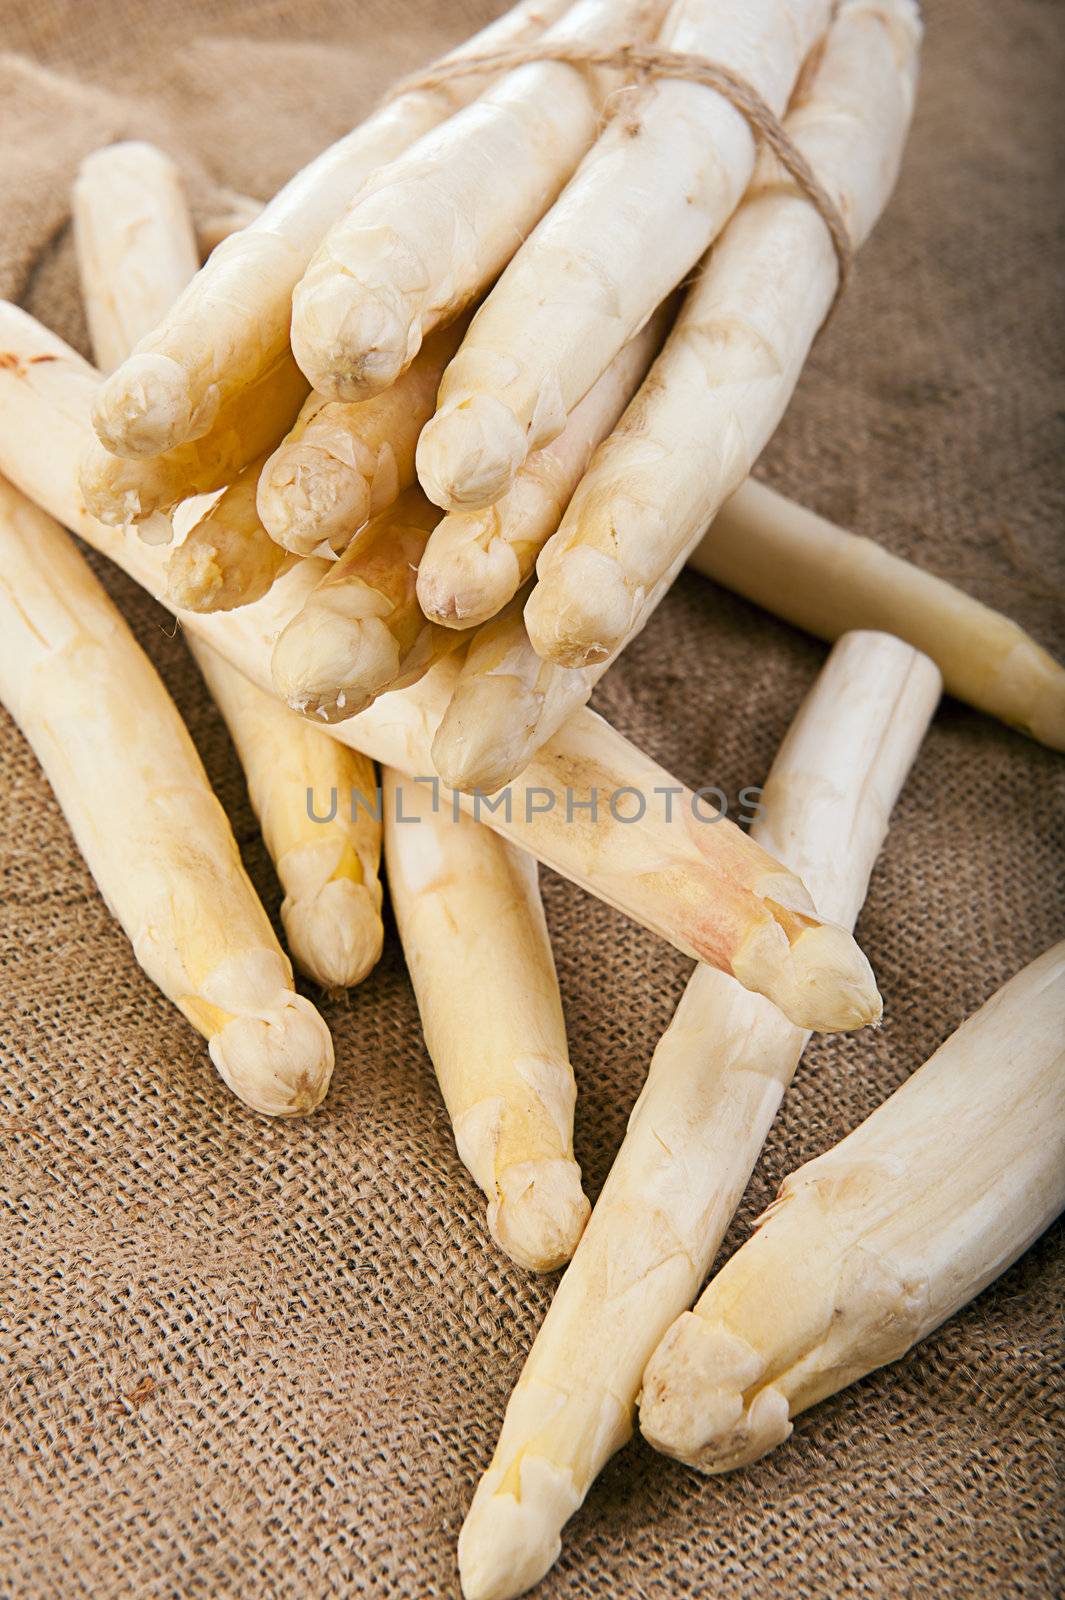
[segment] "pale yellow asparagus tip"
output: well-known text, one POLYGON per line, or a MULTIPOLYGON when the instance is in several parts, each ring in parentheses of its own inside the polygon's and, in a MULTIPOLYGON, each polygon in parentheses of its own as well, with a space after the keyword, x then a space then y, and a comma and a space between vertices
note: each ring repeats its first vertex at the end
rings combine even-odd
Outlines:
POLYGON ((256 482, 260 463, 251 463, 191 527, 169 557, 166 572, 166 603, 181 609, 197 612, 224 611, 250 604, 263 597, 292 557, 276 544, 261 525, 256 512, 256 482))
POLYGON ((752 1461, 787 1439, 792 1431, 787 1399, 771 1384, 759 1390, 749 1407, 745 1407, 744 1392, 764 1375, 764 1360, 747 1341, 689 1311, 678 1318, 656 1349, 647 1373, 641 1403, 640 1431, 653 1447, 673 1457, 708 1470, 729 1465, 725 1454, 742 1449, 744 1460, 752 1461), (715 1450, 714 1441, 729 1441, 726 1450, 715 1450))
POLYGON ((338 551, 369 518, 371 507, 371 486, 369 480, 316 438, 284 441, 264 465, 259 484, 259 509, 265 529, 280 546, 302 555, 313 554, 324 541, 338 551))
MULTIPOLYGON (((492 395, 476 393, 455 404, 443 406, 423 430, 418 443, 416 462, 419 480, 428 498, 435 504, 448 510, 479 509, 493 504, 507 492, 528 454, 527 435, 509 407, 492 395)), ((564 421, 564 412, 559 416, 559 432, 564 421)))
POLYGON ((542 1272, 553 1271, 571 1259, 591 1210, 581 1187, 580 1169, 572 1159, 542 1158, 510 1164, 496 1176, 497 1196, 488 1203, 487 1216, 489 1231, 497 1243, 513 1260, 527 1269, 542 1272))
POLYGON ((320 1103, 328 1088, 334 1063, 333 1046, 326 1024, 309 1001, 293 992, 283 993, 281 1005, 257 1015, 232 1016, 208 1041, 209 1054, 225 1083, 250 1107, 268 1115, 293 1116, 306 1114, 320 1103))
POLYGON ((99 440, 114 454, 137 459, 160 454, 160 440, 196 440, 209 430, 217 414, 219 399, 217 390, 212 386, 197 407, 191 403, 187 373, 177 362, 163 354, 144 353, 131 355, 121 366, 120 377, 114 376, 98 391, 91 416, 99 440))
POLYGON ((472 1505, 458 1539, 458 1559, 463 1600, 511 1600, 534 1586, 554 1564, 561 1551, 561 1537, 557 1531, 545 1547, 543 1528, 561 1529, 580 1505, 568 1477, 542 1456, 532 1456, 518 1467, 520 1480, 516 1493, 494 1497, 472 1505))
POLYGON ((530 640, 539 655, 566 668, 578 668, 604 663, 632 628, 637 609, 632 593, 623 578, 618 562, 586 545, 578 545, 554 558, 534 588, 525 607, 524 617, 530 640))
POLYGON ((383 931, 378 898, 365 883, 345 877, 333 877, 321 883, 319 852, 309 848, 304 852, 290 851, 285 860, 286 879, 291 885, 280 910, 287 941, 297 964, 326 989, 343 989, 360 983, 378 963, 383 945, 383 931), (305 889, 299 882, 305 875, 309 880, 305 889), (306 871, 298 857, 306 855, 306 871))
POLYGON ((282 632, 273 650, 271 666, 275 688, 293 710, 324 723, 342 722, 369 706, 381 686, 399 675, 401 649, 383 619, 366 614, 367 594, 364 586, 336 586, 318 591, 282 632))
POLYGON ((461 687, 452 698, 434 736, 432 751, 434 768, 447 786, 464 793, 477 790, 490 795, 503 787, 526 766, 529 741, 539 721, 543 697, 511 675, 486 673, 460 681, 461 687))
POLYGON ((465 628, 488 622, 511 599, 522 581, 519 559, 513 544, 496 535, 497 519, 492 506, 479 514, 455 515, 444 520, 437 531, 445 536, 431 540, 418 575, 417 596, 425 617, 443 626, 465 628))
POLYGON ((307 374, 328 375, 328 394, 355 400, 391 387, 414 357, 421 345, 421 330, 417 321, 408 327, 395 294, 379 287, 353 298, 349 279, 336 273, 301 286, 296 298, 300 314, 292 320, 292 348, 298 363, 307 374))
POLYGON ((778 922, 768 920, 757 923, 732 957, 732 972, 744 987, 769 997, 796 1025, 815 1031, 851 1031, 881 1021, 882 1002, 869 961, 847 930, 829 922, 806 927, 792 940, 778 922))

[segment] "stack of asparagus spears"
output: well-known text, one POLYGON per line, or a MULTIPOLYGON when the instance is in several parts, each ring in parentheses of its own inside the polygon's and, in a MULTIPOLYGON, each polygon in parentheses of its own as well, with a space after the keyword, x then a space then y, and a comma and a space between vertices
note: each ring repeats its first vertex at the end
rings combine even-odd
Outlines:
POLYGON ((1007 619, 750 480, 838 290, 842 261, 824 209, 755 137, 768 118, 809 166, 856 249, 890 197, 912 111, 921 31, 914 0, 526 0, 322 154, 258 214, 248 205, 203 265, 175 166, 149 145, 115 145, 86 160, 72 195, 76 241, 96 368, 15 307, 0 305, 0 694, 38 753, 99 886, 145 969, 203 1035, 222 1078, 255 1111, 296 1116, 322 1101, 334 1065, 327 1025, 300 993, 184 727, 147 659, 59 523, 108 555, 174 611, 232 734, 281 885, 287 946, 299 970, 330 991, 362 980, 382 949, 380 850, 430 1052, 464 1163, 484 1193, 492 1239, 530 1270, 569 1266, 517 1385, 458 1545, 468 1600, 520 1594, 558 1555, 561 1528, 639 1417, 650 1442, 708 1472, 747 1462, 784 1440, 801 1409, 906 1350, 1012 1261, 1065 1204, 1065 945, 1019 974, 851 1137, 792 1176, 755 1234, 694 1302, 810 1033, 876 1024, 881 997, 852 930, 893 808, 943 688, 1065 749, 1065 671, 1007 619), (776 758, 753 830, 701 816, 697 798, 585 707, 596 681, 647 620, 685 562, 836 644, 776 758), (591 1216, 572 1148, 576 1091, 536 871, 538 858, 658 932, 699 963, 650 1069, 609 1179, 591 1216), (754 94, 758 119, 697 75, 624 70, 631 45, 713 63, 754 94))

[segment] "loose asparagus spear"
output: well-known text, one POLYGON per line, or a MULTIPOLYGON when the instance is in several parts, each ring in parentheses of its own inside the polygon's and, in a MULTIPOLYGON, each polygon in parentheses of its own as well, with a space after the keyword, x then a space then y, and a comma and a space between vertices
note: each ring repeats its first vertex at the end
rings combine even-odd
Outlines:
POLYGON ((370 516, 389 507, 415 480, 414 457, 418 434, 433 411, 441 373, 461 339, 465 323, 462 319, 432 336, 411 365, 392 387, 362 402, 327 401, 317 393, 309 397, 292 431, 265 464, 259 483, 258 506, 264 527, 279 544, 301 555, 341 554, 370 516))
POLYGON ((419 680, 431 666, 462 644, 465 636, 427 621, 418 605, 415 588, 418 565, 430 533, 441 516, 416 487, 375 517, 324 576, 299 613, 286 625, 272 653, 273 685, 292 709, 321 722, 341 722, 363 711, 381 692, 403 688, 419 680))
MULTIPOLYGON (((301 970, 327 987, 340 988, 361 981, 379 958, 383 936, 379 878, 380 826, 365 813, 347 805, 350 794, 375 790, 375 775, 369 759, 322 740, 277 702, 192 638, 189 645, 226 720, 246 773, 251 801, 285 892, 281 912, 292 955, 301 970), (327 824, 314 823, 308 815, 307 794, 329 794, 335 787, 346 809, 327 824)), ((93 312, 93 337, 108 362, 120 357, 138 331, 152 327, 164 311, 163 296, 172 293, 178 269, 187 282, 197 268, 191 226, 176 169, 161 150, 142 144, 101 150, 81 168, 74 222, 82 281, 93 312)), ((245 476, 228 489, 203 520, 214 527, 211 544, 216 560, 223 533, 229 534, 219 581, 222 597, 232 593, 236 573, 246 602, 249 587, 269 588, 270 559, 260 550, 263 539, 282 560, 283 553, 247 521, 254 508, 254 482, 245 476), (240 556, 229 569, 224 560, 236 543, 240 556)), ((201 594, 208 587, 200 560, 207 546, 200 523, 192 532, 198 560, 185 568, 201 594)), ((175 551, 166 567, 167 594, 175 588, 175 551)))
POLYGON ((1065 669, 1014 622, 942 580, 885 551, 872 540, 851 534, 751 479, 730 498, 691 555, 687 565, 797 625, 830 642, 852 628, 883 628, 923 651, 937 663, 949 693, 1021 729, 1054 749, 1065 750, 1065 669))
POLYGON ((291 969, 243 868, 235 840, 179 715, 122 618, 59 526, 0 479, 0 696, 34 749, 102 895, 129 938, 139 964, 208 1041, 210 1057, 228 1086, 251 1108, 270 1115, 299 1115, 315 1108, 327 1089, 334 1063, 327 1026, 311 1004, 293 991, 291 969))
MULTIPOLYGON (((100 441, 117 454, 140 458, 159 455, 208 432, 222 406, 261 379, 288 347, 292 291, 324 234, 370 175, 483 90, 484 80, 472 75, 432 90, 408 92, 390 101, 297 174, 252 222, 217 247, 173 307, 101 389, 93 411, 100 441)), ((452 55, 471 55, 530 43, 563 11, 568 0, 524 0, 452 55)))
POLYGON ((551 949, 539 896, 536 862, 469 818, 454 818, 427 787, 386 769, 384 805, 386 856, 390 894, 420 1012, 426 1042, 454 1128, 459 1155, 488 1199, 488 1230, 502 1249, 520 1264, 538 1271, 552 1271, 570 1258, 589 1214, 571 1144, 576 1092, 551 949))
MULTIPOLYGON (((640 628, 725 498, 741 485, 779 422, 837 288, 839 265, 827 229, 817 211, 792 183, 782 183, 775 160, 765 157, 750 191, 710 256, 648 378, 614 433, 601 447, 538 564, 539 581, 525 610, 533 646, 545 657, 570 668, 609 660, 640 628)), ((845 214, 854 245, 863 243, 890 197, 914 101, 920 29, 913 0, 843 0, 818 62, 786 118, 786 130, 845 214)))
MULTIPOLYGON (((699 966, 690 980, 675 1017, 655 1050, 646 1082, 611 1173, 513 1391, 495 1455, 477 1490, 458 1545, 466 1600, 503 1600, 536 1582, 559 1555, 561 1527, 582 1501, 606 1460, 630 1438, 643 1367, 669 1322, 690 1303, 720 1243, 808 1037, 770 1004, 709 967, 699 966)), ((887 829, 888 818, 939 697, 939 674, 930 662, 893 637, 849 634, 835 648, 782 745, 765 788, 757 835, 814 886, 820 903, 842 922, 854 922, 887 829)))
POLYGON ((556 528, 597 444, 616 423, 662 342, 672 306, 662 307, 623 349, 568 418, 565 429, 553 443, 530 456, 505 496, 489 509, 448 515, 439 522, 427 545, 418 571, 417 590, 422 610, 429 619, 454 628, 472 627, 497 615, 532 574, 537 554, 556 528))
MULTIPOLYGON (((423 435, 418 452, 419 477, 431 500, 451 510, 489 505, 506 492, 527 454, 558 436, 573 408, 654 309, 694 266, 737 205, 749 181, 755 160, 755 143, 744 117, 717 92, 696 83, 661 79, 650 84, 626 113, 609 124, 565 192, 516 254, 482 307, 441 388, 440 411, 423 435)), ((670 14, 661 41, 672 49, 708 58, 743 77, 777 115, 783 112, 804 58, 823 33, 831 12, 827 0, 680 0, 670 14)))
MULTIPOLYGON (((371 178, 325 238, 293 295, 292 342, 296 357, 315 389, 335 399, 357 400, 392 385, 416 353, 425 335, 474 300, 505 266, 522 239, 550 205, 596 137, 604 96, 618 84, 617 75, 543 60, 517 68, 371 178)), ((544 36, 545 43, 607 49, 633 39, 645 18, 656 24, 667 0, 578 0, 544 36)))
MULTIPOLYGON (((848 933, 820 920, 801 882, 727 820, 709 821, 692 794, 589 711, 571 718, 511 789, 508 804, 483 816, 490 826, 698 959, 732 972, 745 986, 767 994, 799 1025, 828 1030, 861 1026, 879 1018, 880 1000, 867 962, 848 933), (646 804, 631 814, 632 789, 646 804)), ((0 460, 0 470, 166 603, 162 553, 132 536, 110 532, 86 513, 77 492, 75 464, 89 428, 83 395, 63 342, 15 307, 0 307, 0 460)), ((380 697, 369 709, 334 730, 341 741, 413 777, 432 773, 431 742, 456 678, 453 662, 443 661, 413 689, 380 697)), ((327 570, 324 561, 302 560, 280 575, 260 602, 227 613, 179 613, 189 632, 205 640, 261 687, 269 687, 272 644, 327 570)))
POLYGON ((652 1444, 708 1473, 748 1464, 789 1437, 796 1414, 882 1365, 897 1360, 997 1277, 1040 1235, 1065 1205, 1065 941, 1021 971, 950 1037, 920 1070, 842 1142, 790 1175, 756 1231, 710 1283, 697 1305, 671 1326, 645 1370, 640 1428, 652 1444))

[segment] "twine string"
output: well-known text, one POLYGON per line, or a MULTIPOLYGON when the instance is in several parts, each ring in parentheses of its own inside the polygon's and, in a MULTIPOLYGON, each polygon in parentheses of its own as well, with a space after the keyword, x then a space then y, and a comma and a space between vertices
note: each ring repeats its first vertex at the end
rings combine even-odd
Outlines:
POLYGON ((542 62, 618 70, 633 78, 682 80, 699 84, 721 94, 746 120, 756 141, 766 146, 821 216, 830 236, 838 264, 837 300, 844 290, 853 265, 854 245, 840 208, 774 112, 746 80, 728 69, 694 53, 673 51, 653 45, 630 44, 598 49, 545 41, 532 46, 505 49, 467 57, 445 58, 419 73, 404 78, 389 91, 388 102, 406 93, 432 90, 469 75, 504 73, 525 65, 542 62))

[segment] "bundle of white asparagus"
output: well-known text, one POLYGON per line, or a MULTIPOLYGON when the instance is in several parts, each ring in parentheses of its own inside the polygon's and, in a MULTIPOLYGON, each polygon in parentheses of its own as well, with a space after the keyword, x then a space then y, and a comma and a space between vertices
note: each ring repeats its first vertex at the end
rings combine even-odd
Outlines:
POLYGON ((334 1061, 325 1022, 299 994, 176 710, 58 522, 115 561, 175 613, 231 734, 284 896, 279 912, 295 966, 329 992, 361 981, 381 954, 381 839, 395 918, 458 1154, 485 1198, 488 1234, 519 1265, 545 1272, 572 1260, 521 1374, 458 1544, 467 1600, 502 1600, 536 1583, 559 1553, 561 1529, 634 1423, 661 1449, 714 1472, 751 1460, 787 1436, 795 1412, 906 1350, 1003 1270, 1063 1205, 1063 947, 1010 983, 857 1132, 791 1178, 759 1230, 693 1304, 811 1032, 860 1029, 879 1020, 882 1000, 852 931, 894 802, 944 688, 1063 751, 1065 671, 1014 623, 932 576, 776 495, 749 476, 784 412, 850 263, 890 198, 912 114, 921 30, 915 0, 525 0, 395 95, 260 208, 229 194, 212 223, 203 267, 175 166, 150 145, 113 145, 86 160, 74 190, 75 239, 96 367, 13 305, 0 316, 0 694, 35 748, 101 890, 149 974, 203 1034, 222 1077, 256 1110, 295 1115, 321 1101, 334 1061), (750 833, 719 817, 585 706, 599 678, 641 629, 685 564, 825 639, 839 641, 783 744, 750 833), (537 858, 668 939, 698 962, 591 1219, 573 1142, 576 1088, 537 875, 537 858))

